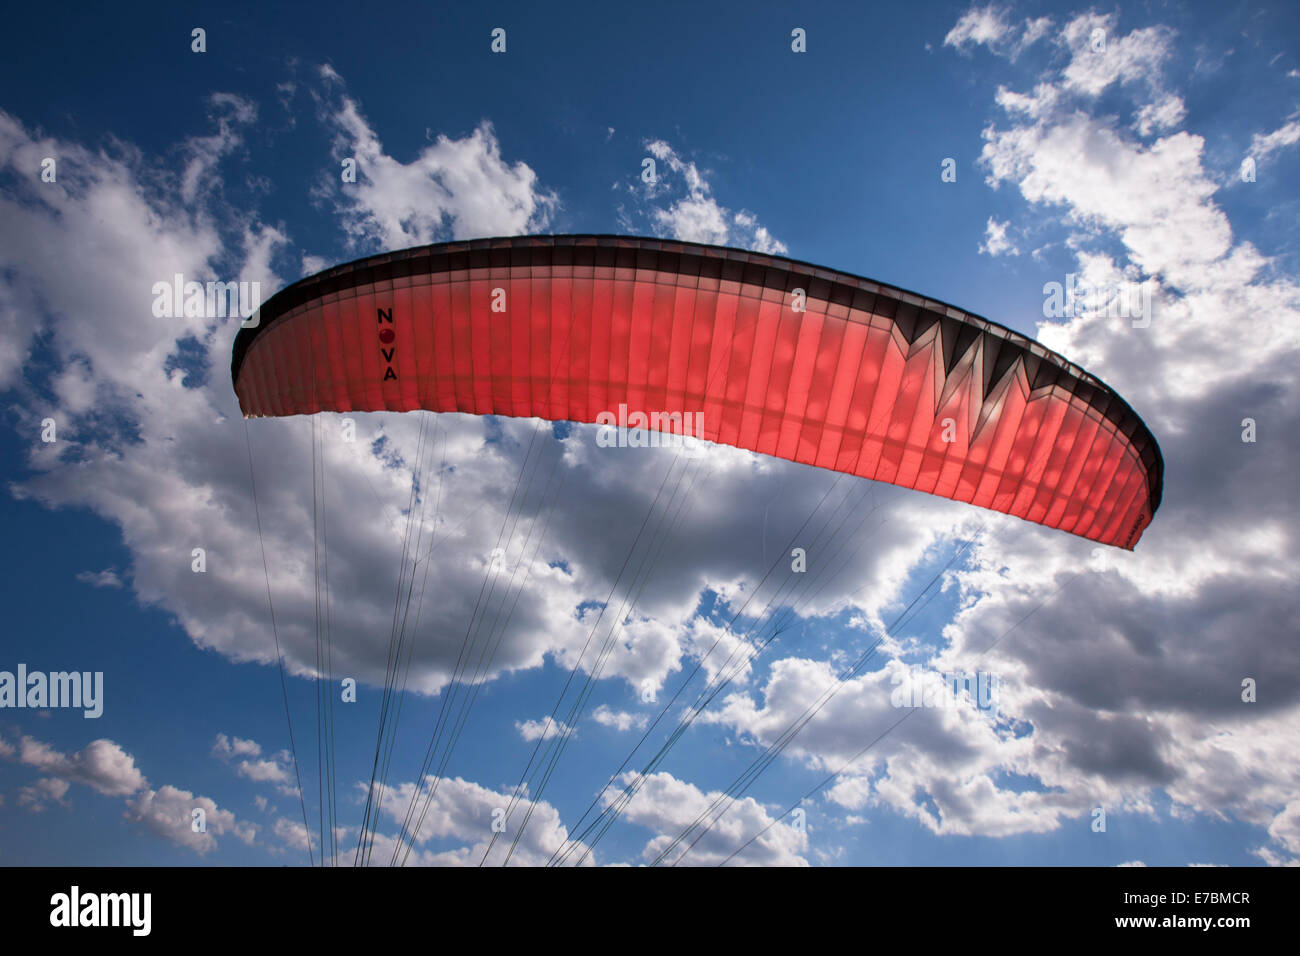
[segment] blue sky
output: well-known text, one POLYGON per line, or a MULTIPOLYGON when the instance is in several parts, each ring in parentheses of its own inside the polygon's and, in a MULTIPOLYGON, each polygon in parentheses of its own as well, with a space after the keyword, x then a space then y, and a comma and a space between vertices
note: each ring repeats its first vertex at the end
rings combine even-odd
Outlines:
MULTIPOLYGON (((1290 493, 1300 421, 1297 178, 1300 174, 1300 11, 1289 5, 826 4, 776 5, 502 5, 491 10, 314 5, 302 14, 246 7, 102 9, 64 18, 19 8, 0 42, 0 525, 8 610, 0 669, 103 671, 104 714, 0 709, 0 861, 10 864, 306 864, 308 853, 265 597, 271 578, 314 858, 318 858, 310 423, 300 419, 249 423, 271 573, 264 577, 241 420, 227 371, 237 320, 151 316, 152 285, 172 277, 260 281, 264 294, 335 263, 424 242, 532 232, 656 234, 776 252, 919 291, 1035 336, 1115 387, 1153 428, 1167 459, 1165 503, 1135 553, 1106 552, 1063 534, 886 486, 839 482, 857 516, 877 506, 822 590, 695 721, 587 860, 647 864, 868 646, 879 650, 682 863, 715 864, 763 829, 738 861, 768 864, 1284 864, 1300 860, 1295 504, 1290 493), (919 711, 804 805, 804 828, 779 814, 895 720, 891 680, 911 667, 998 675, 997 714, 966 707, 919 711), (1094 312, 1044 319, 1044 287, 1073 273, 1099 288, 1142 287, 1155 303, 1149 328, 1094 312), (339 163, 358 157, 359 183, 339 183, 339 163), (656 159, 659 184, 640 181, 644 158, 656 159), (494 27, 506 29, 506 53, 489 51, 494 27), (191 572, 192 548, 205 548, 208 570, 191 572), (807 53, 791 52, 792 29, 806 30, 807 53), (206 29, 206 53, 191 52, 193 27, 206 29), (885 632, 921 592, 920 611, 885 632)), ((565 477, 531 556, 506 555, 530 572, 408 862, 478 863, 534 745, 527 728, 550 713, 637 527, 673 459, 646 448, 599 454, 587 426, 539 431, 541 461, 565 477)), ((711 448, 656 567, 544 793, 512 863, 545 863, 692 668, 761 579, 775 550, 815 508, 835 476, 737 451, 711 448)), ((358 443, 333 442, 338 416, 322 416, 337 648, 361 692, 335 714, 340 862, 352 862, 373 755, 389 622, 421 416, 357 415, 358 443)), ((424 610, 373 861, 388 862, 489 553, 536 424, 445 415, 427 422, 446 461, 424 610)))

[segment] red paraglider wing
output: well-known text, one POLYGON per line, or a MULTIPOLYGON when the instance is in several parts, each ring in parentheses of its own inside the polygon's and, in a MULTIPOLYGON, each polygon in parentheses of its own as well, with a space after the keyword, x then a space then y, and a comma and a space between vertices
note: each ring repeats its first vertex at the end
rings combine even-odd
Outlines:
POLYGON ((683 242, 608 236, 540 236, 447 243, 371 257, 299 281, 273 296, 236 340, 231 375, 245 416, 280 416, 331 411, 428 410, 596 423, 598 415, 643 414, 652 429, 688 432, 709 440, 959 500, 1131 550, 1160 503, 1163 463, 1151 432, 1119 396, 1085 371, 1018 333, 938 302, 874 282, 779 257, 683 242))

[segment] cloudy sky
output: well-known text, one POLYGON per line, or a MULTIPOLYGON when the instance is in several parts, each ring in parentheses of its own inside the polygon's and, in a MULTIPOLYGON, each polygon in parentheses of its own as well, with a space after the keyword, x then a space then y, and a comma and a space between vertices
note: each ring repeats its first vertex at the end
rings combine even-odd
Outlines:
POLYGON ((103 672, 102 717, 67 709, 0 709, 0 862, 34 864, 351 864, 361 844, 371 865, 512 863, 1285 865, 1300 861, 1300 557, 1294 496, 1300 414, 1300 200, 1300 12, 1286 4, 1209 7, 936 4, 768 9, 690 4, 625 14, 605 4, 507 6, 491 13, 315 5, 309 14, 93 10, 72 21, 18 8, 0 42, 0 518, 6 603, 0 670, 103 672), (338 415, 243 422, 228 375, 238 319, 157 315, 152 287, 173 277, 259 283, 263 295, 338 262, 427 242, 544 232, 659 235, 779 253, 926 293, 1034 336, 1115 387, 1153 429, 1166 459, 1164 503, 1133 554, 935 498, 719 447, 689 462, 669 449, 601 449, 590 427, 454 415, 357 415, 351 442, 338 415), (1151 302, 1145 324, 1094 307, 1045 318, 1045 285, 1070 278, 1096 289, 1138 288, 1151 302), (936 691, 953 672, 996 679, 991 705, 896 707, 902 679, 936 691), (390 715, 380 736, 396 604, 411 592, 390 715), (321 622, 328 623, 328 710, 318 718, 321 622), (814 555, 804 578, 786 573, 789 541, 814 555), (452 680, 469 636, 482 648, 468 680, 452 680))

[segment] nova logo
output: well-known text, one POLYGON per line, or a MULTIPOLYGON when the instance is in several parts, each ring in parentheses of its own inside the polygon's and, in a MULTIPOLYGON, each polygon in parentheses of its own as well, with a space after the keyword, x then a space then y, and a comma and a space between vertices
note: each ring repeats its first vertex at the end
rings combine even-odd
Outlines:
POLYGON ((380 352, 387 364, 382 381, 397 380, 397 376, 392 364, 395 353, 395 332, 393 325, 392 308, 386 309, 377 309, 377 320, 379 327, 378 335, 380 344, 380 352))

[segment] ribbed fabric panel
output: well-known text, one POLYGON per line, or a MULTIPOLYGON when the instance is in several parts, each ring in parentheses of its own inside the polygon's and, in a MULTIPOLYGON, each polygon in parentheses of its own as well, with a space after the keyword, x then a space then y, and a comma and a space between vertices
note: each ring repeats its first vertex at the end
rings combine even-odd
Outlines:
POLYGON ((416 409, 595 422, 601 412, 668 416, 661 428, 678 432, 701 412, 705 439, 961 500, 1127 549, 1134 546, 1158 505, 1162 464, 1151 434, 1112 391, 1064 360, 1007 329, 898 290, 787 260, 688 244, 600 237, 541 237, 449 244, 364 260, 291 286, 265 304, 262 327, 240 332, 233 371, 241 408, 249 416, 416 409), (793 308, 801 288, 805 311, 793 308))

